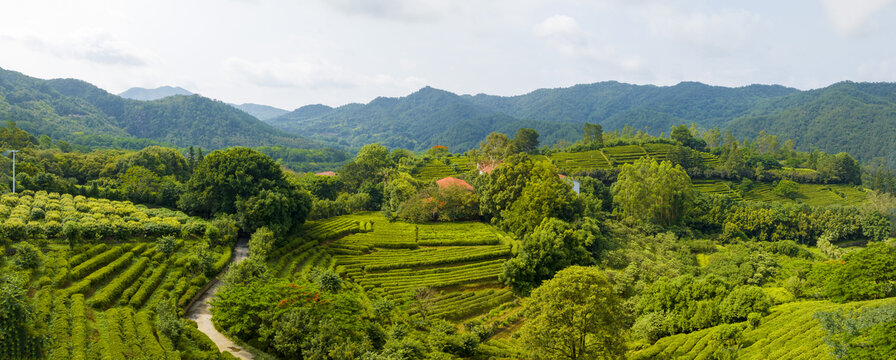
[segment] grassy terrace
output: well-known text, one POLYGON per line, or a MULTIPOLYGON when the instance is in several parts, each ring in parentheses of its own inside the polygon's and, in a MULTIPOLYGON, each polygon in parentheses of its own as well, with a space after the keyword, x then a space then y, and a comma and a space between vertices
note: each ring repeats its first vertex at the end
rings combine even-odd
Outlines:
POLYGON ((647 151, 639 145, 625 145, 623 146, 608 147, 603 149, 603 153, 618 165, 626 163, 632 163, 641 158, 648 155, 647 151))
POLYGON ((372 296, 384 296, 400 302, 409 300, 413 291, 420 287, 434 288, 436 295, 432 301, 431 315, 456 320, 478 316, 514 300, 515 296, 497 280, 505 260, 510 257, 512 238, 489 225, 475 222, 459 223, 412 224, 398 221, 390 223, 378 213, 369 212, 331 218, 307 223, 301 234, 276 250, 269 265, 281 276, 299 276, 315 266, 333 267, 344 276, 356 282, 372 296))
POLYGON ((612 168, 611 164, 607 162, 607 159, 600 150, 593 150, 591 151, 572 153, 555 153, 551 155, 551 159, 556 166, 562 170, 571 173, 596 169, 608 169, 612 168))
MULTIPOLYGON (((769 315, 763 318, 759 327, 750 330, 744 322, 740 324, 744 329, 744 346, 738 353, 738 359, 835 359, 830 353, 830 349, 823 341, 825 333, 813 315, 819 311, 830 311, 838 309, 846 309, 853 310, 868 306, 879 306, 896 299, 886 299, 839 304, 823 301, 809 301, 789 303, 774 307, 769 315)), ((628 358, 637 360, 642 359, 669 358, 682 359, 709 359, 715 349, 710 344, 711 337, 720 327, 714 327, 687 334, 681 334, 665 337, 643 350, 631 352, 628 358)))
POLYGON ((419 166, 418 166, 413 174, 414 178, 427 182, 440 179, 445 177, 454 176, 459 173, 451 166, 447 165, 443 160, 433 159, 419 166))

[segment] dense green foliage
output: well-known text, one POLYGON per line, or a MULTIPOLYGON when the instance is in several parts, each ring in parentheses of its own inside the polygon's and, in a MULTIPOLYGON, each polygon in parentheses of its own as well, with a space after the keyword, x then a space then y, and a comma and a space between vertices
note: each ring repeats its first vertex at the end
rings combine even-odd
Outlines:
POLYGON ((308 192, 289 183, 280 169, 269 157, 248 148, 234 148, 226 150, 213 152, 206 157, 195 170, 186 185, 185 192, 179 202, 180 207, 192 212, 205 215, 237 213, 242 230, 252 232, 259 227, 266 225, 280 234, 285 234, 303 222, 308 215, 311 205, 311 199, 308 192))
POLYGON ((0 69, 0 118, 16 121, 24 129, 36 135, 44 135, 82 145, 124 148, 140 148, 162 142, 186 147, 194 145, 215 149, 241 145, 245 146, 276 145, 303 148, 315 147, 314 143, 277 130, 245 113, 226 104, 196 95, 188 96, 174 96, 152 101, 131 100, 116 96, 83 81, 71 79, 41 80, 10 71, 0 69))
POLYGON ((614 292, 605 275, 595 268, 572 266, 557 273, 555 277, 535 290, 526 305, 527 320, 521 331, 521 341, 534 359, 606 359, 623 358, 624 348, 622 341, 621 301, 614 292))

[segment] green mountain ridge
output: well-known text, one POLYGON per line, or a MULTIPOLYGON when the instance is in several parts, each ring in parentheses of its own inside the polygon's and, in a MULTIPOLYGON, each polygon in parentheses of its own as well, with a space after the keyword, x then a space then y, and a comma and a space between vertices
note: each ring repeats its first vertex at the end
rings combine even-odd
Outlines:
POLYGON ((351 104, 329 109, 322 105, 300 108, 290 113, 267 121, 277 127, 307 137, 346 147, 358 147, 366 143, 378 142, 389 147, 398 147, 420 151, 439 145, 447 146, 453 151, 465 151, 475 147, 492 131, 511 133, 522 127, 530 127, 538 130, 544 143, 554 142, 558 140, 577 137, 578 124, 551 124, 535 121, 518 119, 485 106, 479 105, 451 92, 426 87, 403 98, 379 97, 367 104, 351 104))
POLYGON ((250 103, 244 103, 239 105, 235 104, 229 104, 232 106, 247 113, 260 120, 265 120, 275 118, 279 116, 284 115, 290 111, 286 110, 267 105, 258 104, 250 103))
POLYGON ((156 100, 175 95, 193 95, 195 94, 181 87, 164 86, 152 89, 137 87, 131 88, 117 95, 129 99, 147 101, 156 100))
POLYGON ((121 140, 133 141, 139 147, 159 142, 183 147, 196 146, 212 149, 218 149, 233 146, 285 146, 299 148, 319 148, 317 143, 276 129, 246 113, 222 102, 195 95, 177 95, 150 101, 142 101, 122 98, 81 80, 71 79, 40 80, 12 71, 0 69, 0 119, 15 121, 23 129, 37 136, 45 134, 53 138, 98 146, 115 144, 120 147, 121 140))
POLYGON ((612 81, 552 89, 541 89, 519 96, 462 95, 427 87, 405 97, 376 99, 367 104, 350 104, 335 108, 320 106, 303 107, 267 122, 278 128, 306 137, 345 147, 357 147, 375 141, 387 146, 423 150, 435 145, 443 145, 460 152, 473 148, 491 131, 513 134, 519 127, 530 127, 539 131, 541 144, 551 146, 560 140, 575 141, 580 139, 584 122, 601 124, 606 131, 618 130, 628 125, 635 129, 646 129, 652 134, 668 133, 673 125, 695 123, 705 129, 715 127, 732 130, 739 138, 753 138, 763 130, 784 140, 793 139, 800 150, 817 149, 833 153, 846 151, 865 163, 881 157, 891 167, 896 166, 896 150, 890 146, 896 142, 896 84, 840 82, 821 89, 804 91, 779 85, 752 85, 734 88, 708 85, 696 82, 683 82, 673 86, 635 85, 612 81))

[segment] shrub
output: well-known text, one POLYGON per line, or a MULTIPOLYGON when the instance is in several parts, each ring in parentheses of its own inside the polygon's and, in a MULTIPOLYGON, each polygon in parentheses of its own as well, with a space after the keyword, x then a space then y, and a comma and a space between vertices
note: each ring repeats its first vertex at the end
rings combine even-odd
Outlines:
POLYGON ((177 242, 173 236, 164 236, 156 239, 156 249, 161 253, 165 255, 166 257, 171 255, 175 251, 177 247, 177 242))
POLYGON ((761 314, 754 312, 752 312, 748 314, 747 319, 749 325, 751 329, 753 329, 758 328, 761 322, 762 316, 761 314))
POLYGON ((656 312, 652 312, 643 315, 637 318, 632 328, 632 334, 635 338, 645 340, 652 343, 668 334, 665 326, 666 318, 663 314, 656 312))
POLYGON ((27 242, 23 242, 12 246, 16 250, 16 254, 13 258, 13 264, 18 267, 24 269, 35 269, 40 266, 43 261, 43 253, 35 246, 27 242))
POLYGON ((727 295, 720 304, 720 314, 725 321, 730 322, 734 322, 747 320, 748 315, 753 312, 763 314, 767 314, 772 302, 761 288, 757 286, 738 286, 727 295))

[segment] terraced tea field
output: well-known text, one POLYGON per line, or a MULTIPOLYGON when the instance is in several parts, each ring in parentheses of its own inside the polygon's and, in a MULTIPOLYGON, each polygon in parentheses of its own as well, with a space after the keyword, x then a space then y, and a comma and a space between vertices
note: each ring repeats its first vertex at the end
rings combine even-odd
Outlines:
MULTIPOLYGON (((878 306, 896 300, 895 298, 840 304, 823 301, 808 301, 784 304, 772 308, 771 314, 763 318, 759 327, 750 330, 745 322, 740 324, 743 328, 744 347, 737 353, 738 359, 835 359, 830 353, 831 349, 823 341, 825 332, 813 316, 817 311, 830 311, 840 309, 854 310, 869 306, 878 306)), ((629 358, 637 360, 642 359, 671 358, 680 359, 709 359, 715 349, 711 342, 712 336, 720 327, 714 327, 687 334, 680 334, 662 338, 646 349, 629 353, 629 358)))
POLYGON ((693 180, 692 182, 695 190, 705 194, 713 194, 726 195, 736 200, 743 200, 738 193, 730 188, 731 183, 729 182, 714 180, 693 180))
POLYGON ((511 255, 511 238, 487 224, 474 222, 418 225, 401 222, 390 222, 377 213, 368 212, 332 218, 307 224, 300 235, 278 250, 272 262, 272 269, 285 276, 306 272, 313 266, 335 267, 338 272, 357 283, 371 295, 382 296, 401 302, 409 301, 416 288, 427 287, 435 290, 429 315, 454 320, 459 320, 480 315, 516 299, 510 290, 498 281, 503 262, 511 255))
POLYGON ((558 168, 568 173, 574 173, 582 171, 586 171, 596 169, 610 169, 612 166, 600 150, 594 150, 590 151, 573 153, 555 153, 551 155, 551 159, 558 168))
POLYGON ((464 156, 456 156, 454 157, 450 157, 449 160, 452 165, 456 166, 462 172, 468 172, 476 169, 476 163, 471 158, 464 156))
POLYGON ((839 184, 797 184, 797 193, 799 194, 795 200, 792 200, 778 196, 773 192, 774 188, 772 184, 768 183, 756 183, 754 187, 749 192, 744 195, 744 199, 756 201, 767 201, 785 203, 802 203, 815 206, 838 205, 857 205, 867 201, 867 193, 852 186, 839 184))
POLYGON ((458 173, 452 166, 446 165, 444 161, 435 159, 431 160, 418 166, 413 174, 413 177, 424 182, 428 182, 451 176, 456 176, 458 173))
POLYGON ((737 200, 744 200, 768 202, 776 202, 786 204, 792 204, 801 203, 813 206, 850 205, 858 205, 865 202, 868 197, 867 193, 853 186, 838 184, 797 184, 798 197, 794 200, 788 199, 774 194, 774 187, 772 183, 754 182, 752 188, 741 196, 737 190, 737 183, 721 180, 693 180, 694 189, 703 193, 727 195, 737 200))
MULTIPOLYGON (((34 289, 35 322, 49 325, 50 337, 48 359, 124 359, 128 358, 179 359, 181 351, 193 351, 219 354, 217 349, 203 333, 188 329, 184 335, 189 341, 168 338, 155 328, 154 313, 157 303, 172 302, 181 316, 190 302, 209 281, 204 273, 217 274, 228 264, 232 253, 230 247, 219 247, 207 251, 212 260, 211 268, 204 271, 189 259, 197 242, 189 240, 177 240, 175 250, 171 256, 158 251, 154 242, 128 242, 117 244, 102 243, 93 245, 80 245, 71 250, 66 246, 52 245, 42 265, 33 272, 30 286, 34 289)), ((104 204, 103 200, 60 197, 56 194, 42 194, 37 198, 68 199, 87 204, 104 204)), ((84 215, 93 217, 101 207, 85 207, 84 215)), ((100 223, 107 217, 97 215, 100 223)), ((7 205, 12 197, 4 196, 7 205)), ((27 344, 13 344, 12 346, 27 346, 27 344)))
POLYGON ((639 145, 625 145, 623 146, 608 147, 603 149, 603 153, 617 165, 628 163, 632 163, 641 158, 648 155, 647 151, 639 145))

